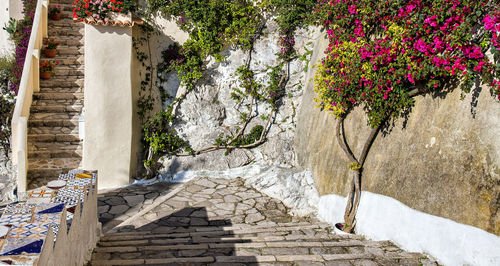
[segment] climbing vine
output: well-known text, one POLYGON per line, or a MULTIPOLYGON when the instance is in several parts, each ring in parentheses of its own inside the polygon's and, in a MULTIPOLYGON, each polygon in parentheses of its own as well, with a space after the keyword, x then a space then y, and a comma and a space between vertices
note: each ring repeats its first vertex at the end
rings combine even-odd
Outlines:
MULTIPOLYGON (((165 109, 147 118, 143 131, 147 154, 145 164, 148 177, 156 175, 158 158, 165 156, 191 156, 218 150, 226 150, 226 154, 235 149, 248 149, 256 147, 264 143, 284 94, 284 89, 288 80, 288 62, 295 57, 293 34, 297 28, 305 25, 305 18, 311 13, 313 6, 310 1, 268 1, 234 0, 230 1, 216 0, 205 1, 197 0, 148 0, 148 13, 151 14, 158 11, 165 15, 177 20, 177 25, 183 30, 189 33, 189 38, 183 45, 173 44, 162 53, 163 62, 157 66, 159 81, 163 81, 163 73, 175 71, 185 89, 184 94, 172 99, 165 109), (173 128, 177 119, 177 109, 187 95, 193 91, 201 78, 203 78, 205 65, 211 57, 220 62, 225 60, 222 51, 229 47, 239 48, 248 54, 244 65, 240 66, 235 73, 239 80, 239 84, 232 87, 233 91, 231 95, 239 107, 241 122, 237 125, 232 126, 232 131, 227 134, 222 134, 215 140, 213 145, 196 150, 189 147, 189 141, 181 139, 173 128), (280 27, 280 41, 281 51, 278 55, 280 62, 274 66, 269 66, 269 81, 264 83, 255 79, 255 72, 250 68, 254 42, 261 36, 267 20, 266 11, 277 15, 276 19, 280 27), (265 124, 258 124, 247 130, 247 126, 257 117, 256 107, 257 103, 267 103, 269 114, 259 116, 265 124), (293 16, 287 17, 287 11, 294 11, 293 16), (287 3, 282 6, 272 6, 279 2, 287 3), (288 38, 285 43, 283 35, 288 38), (292 2, 299 3, 295 6, 292 2)), ((139 104, 140 114, 146 115, 153 108, 146 108, 152 100, 142 96, 139 104)))
POLYGON ((381 128, 390 120, 407 114, 414 104, 414 97, 419 94, 434 93, 447 93, 446 85, 453 81, 460 83, 463 94, 468 93, 474 85, 482 83, 490 85, 491 93, 500 100, 500 57, 498 37, 500 30, 499 6, 497 1, 475 0, 436 0, 386 1, 364 0, 348 1, 331 0, 320 2, 314 13, 316 19, 326 30, 329 40, 326 56, 319 65, 315 80, 318 106, 338 117, 338 121, 336 134, 338 142, 350 161, 350 167, 354 172, 351 190, 349 194, 343 224, 337 225, 347 232, 354 230, 356 209, 359 203, 361 182, 361 172, 371 144, 381 128), (359 157, 350 149, 343 132, 343 122, 353 108, 362 107, 366 114, 372 129, 359 157))

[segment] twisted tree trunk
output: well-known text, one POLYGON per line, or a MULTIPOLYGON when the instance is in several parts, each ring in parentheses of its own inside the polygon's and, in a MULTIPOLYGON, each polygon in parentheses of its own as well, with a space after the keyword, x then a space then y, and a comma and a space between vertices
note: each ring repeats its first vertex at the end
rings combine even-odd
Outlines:
POLYGON ((350 167, 353 171, 353 175, 351 183, 351 188, 347 198, 347 203, 344 214, 344 222, 340 228, 344 231, 350 233, 355 229, 356 220, 355 220, 361 196, 361 179, 363 166, 371 146, 379 131, 384 122, 384 121, 379 125, 371 130, 370 134, 363 147, 362 153, 358 160, 351 150, 346 139, 344 129, 344 121, 347 115, 344 115, 339 118, 337 123, 336 132, 337 141, 348 158, 350 162, 350 167))

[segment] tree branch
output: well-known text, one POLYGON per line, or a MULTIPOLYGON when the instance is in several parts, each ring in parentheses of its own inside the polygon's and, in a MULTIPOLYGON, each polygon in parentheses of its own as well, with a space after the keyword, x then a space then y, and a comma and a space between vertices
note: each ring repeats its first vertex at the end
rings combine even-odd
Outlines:
POLYGON ((352 153, 348 147, 346 142, 342 135, 341 130, 342 128, 343 130, 343 124, 345 117, 343 116, 337 120, 336 133, 337 141, 341 147, 344 152, 352 163, 359 163, 357 159, 355 158, 353 153, 352 153))
POLYGON ((372 129, 368 138, 364 145, 361 156, 360 157, 359 163, 361 167, 363 166, 368 153, 373 142, 375 138, 380 130, 381 126, 385 123, 385 120, 383 120, 376 128, 372 128, 372 129))

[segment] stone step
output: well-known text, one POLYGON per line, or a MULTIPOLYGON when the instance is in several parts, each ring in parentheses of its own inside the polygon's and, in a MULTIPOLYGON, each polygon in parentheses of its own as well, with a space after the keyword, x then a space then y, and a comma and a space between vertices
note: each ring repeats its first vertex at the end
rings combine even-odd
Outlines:
MULTIPOLYGON (((62 28, 66 28, 69 30, 78 30, 82 28, 84 28, 85 23, 78 23, 71 20, 66 19, 57 21, 48 19, 50 20, 49 21, 48 27, 55 27, 62 28)), ((64 10, 71 10, 73 9, 72 5, 61 4, 64 10)))
POLYGON ((77 134, 66 134, 60 133, 62 134, 28 134, 28 142, 31 143, 35 143, 46 142, 50 143, 57 142, 75 142, 80 140, 79 135, 77 134))
MULTIPOLYGON (((112 246, 98 246, 93 252, 91 265, 117 264, 126 259, 133 260, 137 259, 147 261, 162 259, 161 263, 167 263, 167 259, 173 262, 189 261, 193 259, 224 263, 274 262, 319 261, 330 261, 372 259, 381 255, 383 248, 391 249, 398 248, 388 241, 364 241, 348 239, 339 240, 291 241, 257 241, 242 239, 241 243, 224 241, 201 243, 174 243, 169 245, 155 244, 148 244, 144 242, 121 241, 126 245, 112 246), (132 243, 127 246, 127 242, 132 243)), ((406 252, 382 254, 395 262, 402 259, 415 260, 420 259, 422 254, 406 252)))
MULTIPOLYGON (((234 255, 225 255, 189 256, 189 254, 196 254, 203 255, 203 253, 213 254, 215 251, 193 250, 185 250, 180 252, 175 256, 158 250, 150 253, 150 257, 143 258, 138 253, 123 254, 121 258, 115 254, 95 254, 97 259, 93 259, 90 265, 137 265, 144 264, 167 265, 261 265, 261 263, 267 263, 264 265, 325 265, 320 262, 333 262, 327 265, 352 265, 348 261, 357 260, 367 260, 376 259, 375 255, 367 252, 355 254, 320 254, 312 255, 308 254, 300 255, 293 254, 283 255, 276 255, 272 254, 266 255, 252 255, 253 249, 247 250, 237 250, 233 251, 234 255), (295 263, 300 261, 300 264, 295 263), (107 260, 104 258, 111 258, 107 260)), ((393 258, 390 265, 398 265, 397 260, 407 260, 417 263, 413 265, 419 265, 418 259, 408 255, 403 255, 398 258, 393 258)), ((220 251, 220 254, 229 253, 227 249, 220 251)), ((371 264, 360 264, 363 265, 379 265, 371 260, 371 264)), ((284 253, 293 252, 293 250, 282 252, 284 253)))
POLYGON ((41 108, 48 106, 58 106, 62 105, 70 107, 71 106, 83 106, 83 102, 84 100, 85 99, 81 98, 76 99, 72 98, 73 99, 34 99, 31 108, 36 108, 40 107, 41 108))
POLYGON ((55 77, 64 76, 62 77, 71 76, 84 76, 84 66, 80 64, 76 65, 69 65, 63 64, 65 65, 60 65, 57 67, 52 75, 55 77))
MULTIPOLYGON (((182 227, 170 227, 167 233, 150 233, 141 231, 125 232, 113 232, 112 235, 102 237, 101 240, 105 241, 108 240, 117 240, 134 239, 138 238, 142 239, 146 238, 163 237, 167 237, 171 235, 176 237, 181 236, 195 236, 212 235, 239 234, 243 233, 248 234, 275 232, 281 232, 303 230, 313 230, 325 233, 331 233, 331 225, 327 224, 320 224, 300 223, 296 224, 292 223, 279 223, 277 227, 270 227, 266 225, 254 225, 250 226, 246 224, 235 224, 228 226, 189 226, 188 228, 182 227)), ((363 239, 362 237, 354 235, 350 238, 359 239, 363 239)), ((337 237, 343 238, 342 234, 337 237)))
POLYGON ((41 88, 41 92, 39 93, 63 93, 78 94, 82 94, 84 93, 84 89, 83 87, 79 87, 75 86, 73 87, 61 87, 63 88, 55 87, 49 87, 41 88))
POLYGON ((75 46, 79 47, 83 45, 84 45, 84 37, 82 36, 56 36, 52 38, 46 38, 44 39, 44 43, 46 43, 46 40, 49 39, 53 39, 58 42, 60 46, 75 46))
MULTIPOLYGON (((332 226, 327 223, 323 223, 319 222, 312 224, 308 222, 285 222, 283 223, 277 223, 277 226, 269 227, 271 226, 265 224, 259 225, 239 224, 237 223, 229 225, 223 225, 215 227, 213 226, 190 226, 186 228, 182 226, 178 227, 169 227, 168 231, 163 233, 169 234, 186 233, 201 232, 224 231, 228 231, 237 232, 241 230, 256 232, 267 232, 271 230, 279 231, 302 230, 308 229, 332 231, 332 226)), ((142 231, 134 231, 130 232, 113 232, 113 236, 128 236, 141 235, 139 236, 157 235, 157 233, 152 234, 142 231)), ((362 236, 353 235, 349 237, 357 238, 362 239, 362 236)))
MULTIPOLYGON (((54 38, 56 38, 59 36, 83 36, 85 31, 84 28, 75 29, 63 27, 48 27, 48 36, 50 36, 54 38)), ((63 10, 63 17, 65 12, 63 10)))
POLYGON ((59 65, 55 65, 55 69, 56 73, 59 67, 66 68, 70 67, 71 68, 77 68, 82 66, 84 62, 84 56, 82 55, 74 55, 76 56, 70 55, 56 55, 56 57, 52 58, 45 58, 42 60, 51 60, 55 62, 59 62, 59 65))
POLYGON ((76 56, 83 55, 84 53, 84 49, 83 45, 73 46, 59 45, 57 48, 57 50, 56 57, 52 58, 46 58, 44 53, 42 56, 43 59, 52 60, 57 60, 57 55, 62 56, 76 56))
POLYGON ((40 86, 41 88, 50 87, 66 87, 83 86, 84 84, 84 76, 68 76, 64 77, 60 76, 55 76, 57 77, 51 77, 50 79, 46 80, 40 80, 40 86))
POLYGON ((28 126, 31 127, 65 127, 78 126, 78 116, 76 116, 69 119, 29 119, 28 122, 28 126))
POLYGON ((71 145, 77 147, 75 150, 58 150, 52 149, 45 151, 28 151, 28 156, 31 160, 31 158, 37 159, 58 158, 82 158, 82 151, 81 146, 75 145, 71 145))
POLYGON ((74 169, 78 169, 80 164, 81 160, 80 158, 29 158, 28 161, 28 178, 31 179, 47 178, 51 178, 58 179, 59 174, 67 172, 74 169))
POLYGON ((29 120, 71 120, 75 118, 78 118, 80 114, 76 112, 65 112, 63 113, 31 113, 30 116, 29 120))
POLYGON ((302 243, 306 242, 329 241, 337 242, 343 238, 332 235, 313 236, 301 235, 283 235, 276 233, 267 233, 260 236, 248 236, 245 234, 232 235, 216 236, 204 236, 182 237, 176 237, 148 238, 132 240, 124 240, 108 241, 104 240, 100 241, 98 245, 100 247, 127 246, 135 246, 139 245, 143 246, 154 245, 164 245, 187 244, 199 244, 208 243, 212 244, 221 243, 229 244, 233 245, 239 243, 282 242, 286 243, 293 242, 298 242, 302 243))
POLYGON ((28 160, 29 166, 30 164, 30 169, 77 169, 81 161, 79 158, 64 158, 42 159, 33 159, 35 158, 28 160))
POLYGON ((75 30, 67 30, 64 28, 49 27, 48 32, 49 30, 49 36, 76 36, 81 37, 85 33, 85 29, 75 30))
POLYGON ((81 141, 77 141, 79 142, 69 142, 47 143, 41 142, 33 143, 29 143, 28 146, 28 154, 38 152, 42 153, 43 152, 66 152, 70 153, 72 152, 76 152, 81 155, 82 145, 81 141))
POLYGON ((78 127, 30 127, 28 130, 28 134, 34 135, 35 134, 67 134, 78 135, 79 131, 78 127))
POLYGON ((73 93, 53 92, 46 92, 48 93, 42 92, 38 92, 33 94, 33 100, 58 100, 62 99, 67 100, 72 100, 83 99, 83 93, 73 93))
POLYGON ((30 111, 32 113, 62 113, 69 112, 78 113, 80 114, 83 108, 83 105, 72 105, 62 104, 60 105, 32 105, 30 111))
POLYGON ((71 22, 75 23, 77 23, 73 21, 73 9, 72 7, 70 8, 64 8, 61 13, 61 20, 71 20, 71 22))
POLYGON ((315 225, 310 225, 306 226, 303 225, 299 226, 277 227, 258 227, 236 228, 229 230, 230 227, 212 226, 181 228, 177 228, 166 233, 157 233, 153 234, 139 231, 131 232, 115 233, 102 237, 99 246, 111 246, 145 244, 159 244, 200 243, 239 242, 286 241, 300 241, 304 242, 311 241, 336 241, 348 239, 359 242, 364 239, 360 236, 348 236, 332 234, 330 228, 322 227, 315 225))

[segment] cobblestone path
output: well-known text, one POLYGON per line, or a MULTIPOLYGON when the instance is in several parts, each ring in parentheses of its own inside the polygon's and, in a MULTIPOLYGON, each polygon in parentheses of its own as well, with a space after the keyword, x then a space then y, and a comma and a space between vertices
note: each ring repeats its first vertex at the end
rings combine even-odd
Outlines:
POLYGON ((243 179, 215 179, 199 178, 184 184, 158 184, 150 186, 132 186, 116 191, 109 191, 101 195, 99 201, 100 217, 105 233, 94 251, 90 265, 140 265, 144 264, 161 265, 435 265, 434 261, 419 253, 411 253, 402 250, 389 241, 371 241, 355 235, 348 236, 335 234, 329 224, 323 223, 311 217, 296 217, 289 215, 288 209, 279 201, 266 196, 252 188, 245 187, 243 179))

